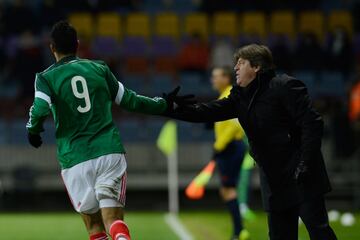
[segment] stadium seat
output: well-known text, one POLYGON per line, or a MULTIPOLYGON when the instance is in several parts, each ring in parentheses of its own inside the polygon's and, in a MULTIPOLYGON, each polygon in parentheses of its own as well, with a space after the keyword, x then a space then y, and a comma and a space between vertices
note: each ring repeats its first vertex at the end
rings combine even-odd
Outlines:
POLYGON ((209 34, 209 21, 207 15, 202 13, 192 13, 185 16, 184 25, 184 31, 186 36, 189 36, 195 34, 199 34, 203 39, 207 39, 209 34))
POLYGON ((311 97, 316 97, 317 84, 316 83, 316 75, 314 72, 310 71, 299 71, 294 73, 294 77, 295 77, 304 83, 306 86, 311 97))
POLYGON ((147 90, 145 88, 147 80, 145 76, 140 74, 126 74, 121 78, 121 82, 123 83, 126 88, 133 90, 139 93, 140 94, 145 93, 147 90))
POLYGON ((293 12, 291 11, 274 11, 270 16, 270 33, 271 33, 275 35, 279 34, 286 35, 289 39, 293 39, 295 34, 295 17, 293 12))
POLYGON ((216 36, 222 36, 233 37, 237 36, 238 32, 238 19, 236 13, 232 12, 219 12, 214 15, 212 23, 212 33, 216 36))
POLYGON ((165 5, 163 0, 144 0, 142 4, 138 7, 141 7, 141 10, 150 14, 152 14, 162 12, 165 10, 165 5))
POLYGON ((153 75, 153 76, 149 82, 149 89, 152 91, 148 91, 149 95, 154 96, 160 96, 162 93, 167 92, 168 92, 174 88, 174 83, 173 78, 171 75, 165 74, 156 74, 158 75, 153 75))
POLYGON ((124 57, 140 57, 147 56, 149 52, 149 47, 148 43, 144 38, 140 37, 125 37, 122 43, 122 53, 124 57))
POLYGON ((240 23, 241 29, 241 33, 251 36, 258 36, 262 38, 265 38, 267 34, 266 29, 267 29, 266 25, 266 21, 265 14, 262 12, 247 12, 242 15, 241 20, 241 25, 240 23))
POLYGON ((44 125, 44 129, 47 129, 42 134, 43 141, 47 143, 45 144, 56 144, 55 132, 56 132, 54 121, 52 119, 50 120, 45 121, 44 125))
POLYGON ((194 89, 201 90, 202 83, 201 83, 203 80, 203 76, 197 73, 182 73, 180 76, 180 86, 182 87, 182 91, 185 93, 192 93, 194 89))
POLYGON ((18 145, 28 144, 28 142, 26 136, 26 129, 24 129, 24 127, 26 124, 26 119, 20 119, 16 120, 12 120, 10 125, 6 127, 8 127, 11 131, 9 132, 13 133, 7 137, 9 137, 9 144, 18 145))
POLYGON ((125 58, 124 64, 125 68, 124 70, 128 73, 145 74, 147 74, 149 69, 149 63, 148 59, 149 49, 148 43, 145 38, 139 37, 127 37, 123 39, 122 48, 122 54, 125 58))
POLYGON ((154 59, 153 58, 154 62, 155 71, 161 73, 167 73, 172 74, 176 72, 177 68, 177 58, 176 58, 178 50, 177 46, 173 38, 169 37, 156 37, 158 38, 154 38, 152 46, 153 46, 152 50, 154 59))
POLYGON ((95 38, 93 42, 92 43, 92 51, 96 57, 104 58, 105 56, 106 58, 111 57, 109 58, 118 57, 120 54, 120 47, 118 42, 115 38, 111 37, 100 36, 96 38, 95 38))
POLYGON ((0 121, 0 130, 3 134, 0 135, 0 144, 6 144, 7 140, 7 124, 2 118, 0 121))
POLYGON ((173 0, 171 1, 164 1, 168 3, 167 4, 166 7, 180 14, 188 13, 196 11, 196 5, 194 4, 194 0, 173 0))
POLYGON ((148 15, 141 13, 131 13, 127 16, 126 23, 126 35, 132 37, 142 37, 146 39, 150 38, 151 33, 150 28, 150 20, 148 15))
POLYGON ((345 86, 344 79, 343 75, 339 72, 327 71, 325 71, 320 74, 320 83, 318 91, 321 96, 328 97, 344 97, 345 95, 345 86))
POLYGON ((327 27, 329 31, 333 31, 337 28, 339 27, 343 28, 347 31, 350 36, 352 36, 353 30, 353 21, 351 13, 347 11, 340 10, 331 11, 328 17, 328 25, 327 27))
POLYGON ((84 37, 85 38, 92 38, 93 34, 94 34, 93 29, 94 23, 92 15, 89 13, 73 13, 69 15, 69 21, 76 29, 77 30, 80 37, 80 38, 84 37))
POLYGON ((177 15, 173 13, 161 13, 156 15, 155 20, 155 35, 161 37, 172 37, 176 39, 180 36, 179 29, 179 19, 177 15))
POLYGON ((128 119, 123 120, 125 121, 121 121, 117 123, 117 127, 118 127, 121 134, 121 139, 125 142, 138 142, 141 140, 139 132, 143 129, 139 121, 138 120, 128 119))
POLYGON ((97 18, 96 32, 98 36, 108 37, 112 37, 118 40, 120 40, 121 36, 121 29, 122 31, 121 24, 121 20, 119 14, 115 13, 100 13, 97 18))
POLYGON ((320 11, 305 11, 300 13, 299 18, 299 25, 298 29, 300 33, 312 33, 316 35, 319 40, 322 40, 324 36, 324 17, 322 12, 320 11))

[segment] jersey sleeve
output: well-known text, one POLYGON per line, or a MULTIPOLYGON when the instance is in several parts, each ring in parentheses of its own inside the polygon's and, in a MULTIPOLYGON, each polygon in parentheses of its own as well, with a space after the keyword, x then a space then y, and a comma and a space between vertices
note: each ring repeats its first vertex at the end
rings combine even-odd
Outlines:
POLYGON ((117 79, 111 71, 108 66, 105 66, 105 77, 107 84, 109 88, 110 93, 112 100, 116 102, 116 97, 121 94, 122 94, 123 91, 124 90, 119 88, 121 87, 117 79))
POLYGON ((51 98, 51 92, 48 85, 45 80, 41 75, 37 74, 36 76, 35 83, 35 95, 33 104, 30 109, 29 114, 29 120, 26 126, 26 127, 29 133, 37 134, 45 130, 43 128, 43 123, 47 116, 49 115, 50 111, 50 107, 52 103, 51 98))
POLYGON ((156 97, 152 98, 140 95, 139 95, 135 92, 126 88, 120 83, 119 84, 119 90, 120 94, 116 97, 116 103, 120 105, 120 106, 128 111, 135 112, 137 112, 147 114, 159 115, 165 112, 167 108, 167 105, 166 100, 160 97, 156 97))

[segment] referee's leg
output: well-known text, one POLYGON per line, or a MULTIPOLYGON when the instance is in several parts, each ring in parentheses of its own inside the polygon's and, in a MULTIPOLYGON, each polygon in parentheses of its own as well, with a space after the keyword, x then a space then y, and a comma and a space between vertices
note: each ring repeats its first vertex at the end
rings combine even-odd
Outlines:
POLYGON ((268 218, 269 236, 270 240, 297 240, 298 238, 298 206, 296 206, 291 208, 280 211, 272 211, 268 212, 268 218))
POLYGON ((308 231, 311 240, 336 240, 337 238, 334 232, 329 224, 327 213, 325 205, 325 201, 323 196, 319 196, 305 201, 300 207, 300 216, 306 227, 308 231))

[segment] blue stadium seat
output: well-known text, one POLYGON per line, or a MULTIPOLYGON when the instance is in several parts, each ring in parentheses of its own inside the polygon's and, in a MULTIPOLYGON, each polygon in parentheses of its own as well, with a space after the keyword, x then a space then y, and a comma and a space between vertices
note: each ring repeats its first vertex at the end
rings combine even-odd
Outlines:
POLYGON ((0 121, 0 132, 3 134, 0 134, 0 144, 6 144, 7 140, 7 136, 8 134, 6 130, 7 130, 6 123, 5 121, 1 120, 0 121))
POLYGON ((168 92, 174 88, 174 83, 173 78, 171 75, 165 74, 159 74, 153 76, 148 85, 148 90, 149 88, 148 94, 152 95, 153 96, 160 96, 162 93, 167 92, 168 92))
POLYGON ((122 55, 125 57, 142 57, 147 56, 147 55, 149 52, 149 46, 147 42, 144 38, 134 36, 136 37, 128 37, 124 38, 122 45, 122 55))
POLYGON ((26 119, 22 119, 20 120, 15 120, 11 121, 10 126, 7 126, 11 129, 11 133, 9 136, 9 144, 18 145, 28 144, 27 143, 27 135, 26 128, 25 128, 27 120, 26 119))
POLYGON ((144 2, 143 0, 143 5, 142 7, 144 11, 150 13, 148 14, 152 14, 164 11, 165 10, 164 1, 162 0, 145 0, 144 2))
POLYGON ((200 83, 203 81, 203 77, 201 74, 195 73, 182 73, 180 76, 180 84, 182 88, 182 91, 186 93, 192 93, 195 91, 197 92, 202 89, 201 88, 202 84, 200 83))
POLYGON ((316 75, 314 72, 310 71, 300 71, 294 73, 294 77, 295 77, 303 82, 304 82, 307 87, 309 93, 311 97, 316 97, 317 92, 316 79, 316 75))
POLYGON ((345 89, 344 76, 339 72, 329 71, 325 71, 320 74, 320 78, 319 93, 321 96, 330 97, 345 97, 345 89))
POLYGON ((121 79, 121 81, 126 88, 133 90, 140 94, 142 94, 146 93, 148 89, 147 90, 146 80, 147 80, 145 76, 140 74, 126 74, 128 75, 124 75, 121 79))
POLYGON ((53 121, 54 120, 47 119, 49 120, 45 121, 44 126, 45 131, 42 134, 43 141, 47 143, 45 144, 56 144, 55 131, 55 125, 53 121))
POLYGON ((159 135, 162 128, 166 121, 165 119, 159 120, 161 119, 150 119, 146 121, 145 120, 144 125, 145 125, 142 130, 143 136, 145 141, 155 142, 159 135))
POLYGON ((204 125, 202 124, 198 124, 182 122, 178 122, 178 133, 179 141, 186 142, 208 141, 210 142, 214 140, 214 135, 213 131, 205 129, 204 125))
POLYGON ((171 10, 175 11, 182 14, 192 12, 196 10, 196 6, 194 5, 193 0, 174 0, 172 5, 169 6, 171 10))
POLYGON ((133 142, 140 141, 140 136, 139 131, 141 131, 143 129, 137 119, 124 119, 123 121, 117 122, 116 123, 117 127, 118 127, 120 132, 120 136, 123 142, 133 142))
POLYGON ((93 51, 96 56, 101 58, 108 57, 118 57, 120 52, 120 47, 116 39, 112 37, 106 36, 98 36, 93 42, 92 47, 93 51))

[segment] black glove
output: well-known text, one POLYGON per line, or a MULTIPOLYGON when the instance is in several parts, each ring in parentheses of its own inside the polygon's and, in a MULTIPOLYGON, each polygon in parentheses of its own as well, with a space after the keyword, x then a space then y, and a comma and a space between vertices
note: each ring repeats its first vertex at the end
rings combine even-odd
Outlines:
POLYGON ((42 140, 40 134, 34 134, 28 133, 28 140, 31 145, 36 148, 39 148, 42 144, 42 140))
POLYGON ((171 112, 172 111, 178 107, 194 104, 196 103, 196 100, 194 98, 195 96, 191 94, 185 95, 178 95, 178 94, 180 90, 180 86, 179 86, 175 88, 175 89, 168 93, 163 93, 163 98, 166 100, 167 104, 168 107, 167 112, 171 112))
POLYGON ((303 182, 306 178, 308 172, 308 168, 305 163, 304 161, 300 161, 300 162, 297 167, 294 173, 294 177, 297 182, 299 183, 303 182))

